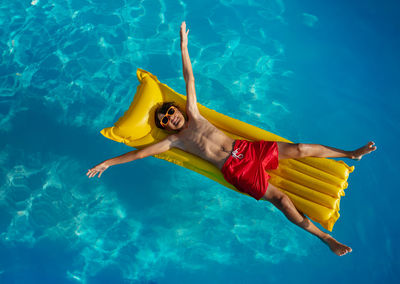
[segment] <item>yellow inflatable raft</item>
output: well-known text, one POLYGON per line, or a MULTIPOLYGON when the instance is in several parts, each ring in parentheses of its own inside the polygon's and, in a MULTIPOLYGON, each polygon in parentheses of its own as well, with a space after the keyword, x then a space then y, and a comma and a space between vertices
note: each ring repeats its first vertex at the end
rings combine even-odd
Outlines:
MULTIPOLYGON (((319 223, 328 230, 332 231, 333 226, 339 217, 339 209, 340 197, 344 195, 344 190, 347 186, 348 175, 355 169, 340 161, 320 158, 282 159, 277 170, 268 171, 271 177, 269 182, 279 188, 289 196, 297 208, 313 220, 319 223)), ((174 101, 181 109, 185 109, 186 97, 177 93, 166 85, 159 82, 158 78, 145 70, 137 69, 137 77, 140 82, 133 100, 129 108, 113 127, 105 128, 101 132, 105 137, 139 149, 157 142, 165 138, 169 133, 156 127, 154 120, 155 109, 163 102, 174 101)), ((264 130, 224 115, 198 104, 200 113, 213 124, 234 139, 281 141, 291 142, 283 138, 264 130)), ((174 148, 169 151, 155 156, 157 157, 195 171, 227 187, 239 192, 236 188, 226 182, 220 170, 210 163, 196 156, 178 149, 174 148)))

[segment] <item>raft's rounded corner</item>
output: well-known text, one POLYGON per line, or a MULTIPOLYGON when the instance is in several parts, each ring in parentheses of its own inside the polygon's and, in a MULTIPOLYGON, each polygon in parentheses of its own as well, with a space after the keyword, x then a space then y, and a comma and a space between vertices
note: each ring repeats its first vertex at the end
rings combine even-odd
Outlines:
POLYGON ((142 82, 144 78, 148 77, 149 75, 150 74, 146 71, 140 68, 137 68, 136 73, 137 77, 139 82, 142 82))

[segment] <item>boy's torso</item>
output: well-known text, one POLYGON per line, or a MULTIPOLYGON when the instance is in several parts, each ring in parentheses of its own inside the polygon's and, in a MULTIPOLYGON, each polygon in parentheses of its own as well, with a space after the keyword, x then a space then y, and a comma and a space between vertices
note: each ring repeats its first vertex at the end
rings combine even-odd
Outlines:
POLYGON ((209 122, 203 116, 199 115, 198 117, 189 119, 188 123, 188 127, 180 131, 177 136, 179 141, 177 147, 185 151, 201 157, 201 158, 210 162, 220 169, 221 169, 228 157, 230 156, 235 140, 229 137, 209 122))

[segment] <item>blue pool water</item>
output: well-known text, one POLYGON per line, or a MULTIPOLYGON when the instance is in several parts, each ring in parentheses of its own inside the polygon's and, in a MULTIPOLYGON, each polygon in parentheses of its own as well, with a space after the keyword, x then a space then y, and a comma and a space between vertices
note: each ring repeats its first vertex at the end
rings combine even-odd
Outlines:
POLYGON ((0 2, 0 283, 399 283, 399 239, 398 188, 400 123, 399 75, 400 23, 397 13, 400 5, 395 1, 372 1, 220 0, 187 1, 157 0, 47 0, 0 2), (136 68, 146 69, 178 91, 184 93, 179 44, 179 26, 186 19, 189 30, 189 48, 196 80, 198 101, 210 108, 260 127, 296 142, 320 143, 350 150, 374 139, 379 149, 359 162, 346 161, 357 168, 349 180, 350 185, 341 201, 341 215, 332 233, 338 240, 353 247, 353 253, 338 258, 317 239, 288 222, 272 205, 240 195, 198 174, 158 159, 150 158, 110 168, 100 179, 87 179, 86 171, 97 163, 131 150, 124 145, 105 139, 98 131, 109 126, 128 108, 137 85, 136 68))

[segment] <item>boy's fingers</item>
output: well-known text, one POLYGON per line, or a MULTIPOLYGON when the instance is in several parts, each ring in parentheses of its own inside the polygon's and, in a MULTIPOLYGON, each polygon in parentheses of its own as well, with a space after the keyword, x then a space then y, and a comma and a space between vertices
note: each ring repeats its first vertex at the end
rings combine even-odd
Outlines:
POLYGON ((88 170, 88 171, 86 175, 90 178, 94 177, 98 174, 99 174, 98 177, 100 178, 102 174, 105 171, 103 170, 92 169, 88 170))

